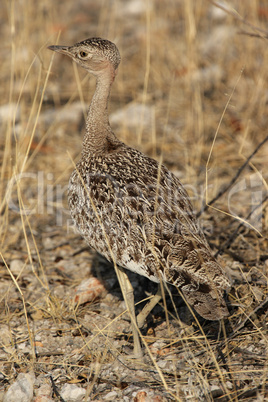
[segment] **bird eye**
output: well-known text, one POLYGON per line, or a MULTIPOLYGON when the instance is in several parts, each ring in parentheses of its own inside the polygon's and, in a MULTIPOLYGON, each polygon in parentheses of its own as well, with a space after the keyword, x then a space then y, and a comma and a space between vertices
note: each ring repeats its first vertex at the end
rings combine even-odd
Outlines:
POLYGON ((88 53, 84 51, 80 51, 79 54, 81 58, 86 58, 88 55, 88 53))

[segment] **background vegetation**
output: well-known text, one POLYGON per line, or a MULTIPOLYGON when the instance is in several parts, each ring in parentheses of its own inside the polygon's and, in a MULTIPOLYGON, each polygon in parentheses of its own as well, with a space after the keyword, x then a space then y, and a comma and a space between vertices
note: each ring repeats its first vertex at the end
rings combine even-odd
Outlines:
MULTIPOLYGON (((0 369, 2 394, 21 372, 35 372, 35 396, 43 380, 51 386, 50 397, 56 399, 64 383, 75 383, 86 390, 88 400, 109 400, 109 393, 114 392, 114 399, 131 400, 143 389, 152 400, 150 392, 165 400, 263 401, 267 395, 267 290, 268 250, 267 178, 268 68, 267 32, 268 2, 257 0, 227 1, 225 11, 208 1, 179 0, 49 1, 10 0, 0 4, 1 25, 0 148, 1 169, 0 174, 0 244, 2 261, 0 265, 0 369), (231 316, 224 325, 194 320, 173 287, 174 304, 167 297, 167 308, 158 306, 142 334, 151 353, 146 364, 139 367, 127 359, 125 351, 132 343, 127 316, 113 268, 87 248, 77 233, 73 230, 67 208, 66 191, 74 160, 79 157, 84 126, 84 117, 94 89, 94 79, 79 69, 68 59, 50 52, 46 47, 52 44, 71 44, 92 36, 100 36, 115 42, 120 50, 122 61, 112 91, 110 109, 112 126, 121 140, 160 160, 179 177, 186 186, 213 249, 232 280, 232 288, 228 297, 231 316), (106 291, 95 301, 78 307, 74 302, 75 288, 82 279, 96 276, 105 286, 106 291), (204 206, 230 184, 237 174, 234 184, 209 209, 204 206), (248 160, 261 143, 259 150, 248 160)), ((130 274, 138 302, 146 296, 144 289, 154 291, 154 286, 143 278, 130 274)))

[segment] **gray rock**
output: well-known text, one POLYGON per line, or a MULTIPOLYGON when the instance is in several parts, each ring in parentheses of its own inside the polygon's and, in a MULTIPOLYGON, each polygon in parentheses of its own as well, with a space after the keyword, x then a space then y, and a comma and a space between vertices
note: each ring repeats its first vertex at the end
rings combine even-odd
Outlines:
POLYGON ((20 373, 17 378, 15 382, 10 386, 8 390, 5 394, 3 400, 3 402, 31 402, 33 398, 33 389, 35 377, 33 372, 29 373, 20 373))
POLYGON ((86 390, 73 384, 65 384, 62 388, 60 393, 62 398, 67 402, 82 402, 86 392, 86 390))

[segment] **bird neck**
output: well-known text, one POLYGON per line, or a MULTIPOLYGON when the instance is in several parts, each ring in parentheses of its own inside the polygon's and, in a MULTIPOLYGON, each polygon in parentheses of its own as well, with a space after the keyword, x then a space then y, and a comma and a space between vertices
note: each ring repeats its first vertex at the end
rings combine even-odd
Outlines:
POLYGON ((94 153, 100 153, 104 151, 106 147, 107 139, 110 135, 112 133, 109 122, 108 109, 108 104, 111 86, 113 82, 115 75, 111 69, 107 68, 102 74, 97 76, 96 81, 96 87, 89 109, 86 122, 86 130, 83 142, 82 155, 88 155, 94 153))

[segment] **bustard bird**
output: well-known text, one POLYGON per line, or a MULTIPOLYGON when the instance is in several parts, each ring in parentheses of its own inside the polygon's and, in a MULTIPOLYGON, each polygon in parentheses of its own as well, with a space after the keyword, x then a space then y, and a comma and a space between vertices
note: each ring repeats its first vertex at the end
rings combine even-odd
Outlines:
POLYGON ((223 296, 223 291, 229 287, 229 282, 220 266, 213 256, 208 244, 196 221, 188 195, 180 181, 166 167, 135 149, 128 146, 119 140, 110 127, 108 115, 108 102, 111 87, 116 75, 120 61, 120 54, 115 44, 100 38, 91 38, 70 46, 49 46, 49 49, 68 56, 78 64, 96 77, 96 88, 88 112, 81 157, 69 180, 68 198, 71 215, 80 233, 88 245, 96 250, 114 264, 131 319, 134 343, 134 355, 141 356, 141 348, 137 327, 142 327, 148 314, 161 298, 160 285, 158 291, 136 318, 133 289, 125 272, 125 268, 144 276, 157 283, 169 283, 180 289, 187 303, 206 319, 217 320, 227 317, 228 311, 223 296))

